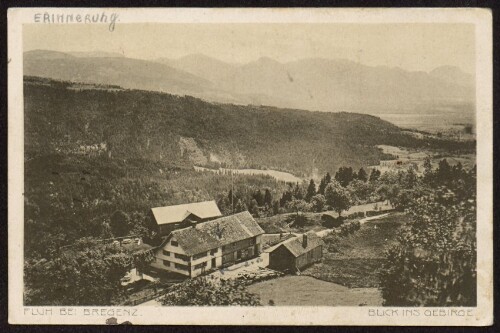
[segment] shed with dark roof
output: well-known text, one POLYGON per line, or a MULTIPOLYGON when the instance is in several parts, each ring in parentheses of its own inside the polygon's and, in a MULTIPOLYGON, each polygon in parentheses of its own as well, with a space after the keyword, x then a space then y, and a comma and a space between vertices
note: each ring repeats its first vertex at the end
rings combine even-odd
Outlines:
POLYGON ((308 232, 300 236, 289 239, 284 242, 269 253, 269 268, 284 271, 297 272, 310 265, 321 260, 322 256, 322 251, 324 243, 314 232, 308 232))

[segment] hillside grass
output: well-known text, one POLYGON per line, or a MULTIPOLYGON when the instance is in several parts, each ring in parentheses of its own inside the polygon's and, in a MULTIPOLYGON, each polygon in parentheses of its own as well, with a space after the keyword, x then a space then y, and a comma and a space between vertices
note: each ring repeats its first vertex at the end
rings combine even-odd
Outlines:
POLYGON ((309 276, 285 276, 270 280, 253 284, 247 287, 248 291, 258 295, 262 305, 289 306, 382 306, 382 298, 379 291, 374 288, 366 288, 352 289, 333 283, 319 280, 309 276))
POLYGON ((336 283, 353 288, 358 288, 379 287, 379 281, 378 274, 385 261, 385 253, 387 249, 396 243, 396 238, 399 228, 409 219, 404 213, 392 213, 391 215, 377 220, 367 222, 361 226, 361 229, 353 234, 340 239, 336 245, 338 252, 329 252, 326 245, 322 262, 314 265, 303 271, 302 274, 312 276, 319 279, 336 283))

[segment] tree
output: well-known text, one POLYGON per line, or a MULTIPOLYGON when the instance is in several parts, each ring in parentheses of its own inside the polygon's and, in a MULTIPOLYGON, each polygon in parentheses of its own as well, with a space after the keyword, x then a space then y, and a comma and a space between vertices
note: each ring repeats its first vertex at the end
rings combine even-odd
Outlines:
POLYGON ((326 186, 331 182, 331 177, 330 173, 328 173, 321 179, 317 194, 323 194, 324 196, 326 186))
POLYGON ((134 253, 132 254, 133 258, 133 265, 137 270, 137 272, 141 274, 141 277, 143 277, 143 273, 149 268, 151 263, 155 260, 154 250, 147 250, 142 252, 134 253))
POLYGON ((274 201, 273 204, 272 209, 273 215, 275 215, 279 214, 280 204, 279 206, 279 201, 274 201))
POLYGON ((448 188, 440 187, 427 194, 412 200, 407 211, 411 221, 398 237, 398 243, 389 250, 386 263, 381 273, 381 288, 385 306, 476 306, 476 204, 475 195, 472 190, 467 199, 463 200, 448 188))
POLYGON ((217 202, 217 205, 222 214, 226 216, 232 214, 232 209, 231 204, 229 200, 226 196, 222 196, 217 202))
POLYGON ((357 175, 357 179, 361 181, 366 182, 368 180, 368 176, 366 172, 363 168, 360 168, 357 175))
POLYGON ((295 199, 300 200, 304 199, 304 194, 303 196, 302 188, 298 185, 300 184, 296 184, 296 186, 294 190, 294 194, 293 195, 295 199))
POLYGON ((348 191, 343 187, 337 181, 333 181, 325 188, 325 195, 326 203, 341 216, 341 211, 347 210, 351 207, 351 203, 348 191))
POLYGON ((186 306, 226 306, 230 305, 249 306, 257 306, 261 304, 258 296, 247 291, 244 285, 240 282, 230 279, 220 279, 210 276, 205 276, 187 280, 175 286, 173 291, 166 294, 161 300, 163 305, 186 306))
POLYGON ((322 212, 325 206, 326 202, 324 195, 319 194, 315 194, 311 199, 311 207, 313 211, 318 212, 322 212))
POLYGON ((371 182, 375 182, 379 179, 381 175, 381 171, 374 168, 371 172, 370 174, 369 181, 371 182))
POLYGON ((339 182, 341 186, 346 187, 350 184, 349 183, 353 180, 353 171, 351 167, 340 167, 336 174, 335 175, 335 180, 339 182))
POLYGON ((311 207, 306 201, 302 200, 295 199, 287 203, 287 208, 296 213, 297 216, 301 214, 302 212, 309 211, 311 207))
POLYGON ((449 185, 449 183, 453 178, 452 169, 447 160, 445 159, 444 159, 439 162, 438 167, 434 173, 433 177, 433 181, 438 183, 440 184, 444 184, 449 185))
POLYGON ((327 172, 324 178, 325 179, 325 183, 328 184, 331 182, 332 178, 329 172, 327 172))
POLYGON ((124 212, 120 210, 116 210, 111 216, 110 221, 110 225, 112 232, 115 237, 120 237, 125 236, 129 233, 130 229, 130 219, 128 215, 124 212))
POLYGON ((286 189, 288 190, 284 191, 280 200, 280 206, 285 207, 288 202, 292 200, 293 200, 293 193, 289 190, 291 189, 286 189))
POLYGON ((316 187, 315 183, 313 179, 311 179, 308 186, 306 194, 305 199, 307 202, 310 202, 312 197, 316 194, 316 187))
POLYGON ((417 174, 414 168, 415 167, 409 167, 404 175, 404 176, 402 180, 402 184, 403 188, 407 189, 411 189, 415 187, 419 181, 417 174))
POLYGON ((311 209, 311 205, 305 201, 303 200, 294 199, 287 204, 287 208, 296 213, 295 218, 292 224, 296 227, 302 228, 305 224, 306 223, 306 219, 304 215, 302 215, 303 212, 308 211, 311 209))
POLYGON ((352 198, 353 203, 360 204, 366 203, 370 200, 370 196, 374 193, 374 187, 372 183, 366 182, 356 179, 351 182, 347 188, 350 194, 351 200, 352 198))
POLYGON ((113 300, 121 296, 124 291, 120 283, 121 278, 130 270, 134 261, 133 257, 124 251, 122 247, 110 244, 103 245, 92 239, 85 238, 75 242, 73 246, 62 250, 57 258, 50 260, 28 261, 25 267, 26 289, 25 299, 27 304, 36 305, 55 305, 60 306, 75 305, 113 305, 113 300))
POLYGON ((272 195, 269 189, 267 187, 265 190, 264 200, 264 204, 268 206, 269 207, 271 207, 272 203, 272 195))
POLYGON ((228 193, 227 199, 227 204, 230 206, 235 204, 236 202, 236 197, 233 192, 231 188, 228 193))
POLYGON ((235 206, 235 211, 236 213, 240 212, 247 211, 247 208, 244 202, 240 199, 238 199, 235 206))
POLYGON ((264 205, 264 195, 263 197, 262 193, 260 189, 255 191, 252 197, 257 203, 257 204, 259 207, 264 205))
POLYGON ((431 158, 427 156, 424 160, 424 165, 423 163, 424 171, 424 176, 426 176, 432 174, 432 167, 431 158))
POLYGON ((381 184, 376 190, 377 195, 379 196, 380 200, 384 201, 389 199, 392 192, 391 186, 385 183, 381 184))
POLYGON ((254 199, 252 199, 248 208, 249 212, 255 217, 259 217, 260 214, 258 204, 256 200, 254 199))

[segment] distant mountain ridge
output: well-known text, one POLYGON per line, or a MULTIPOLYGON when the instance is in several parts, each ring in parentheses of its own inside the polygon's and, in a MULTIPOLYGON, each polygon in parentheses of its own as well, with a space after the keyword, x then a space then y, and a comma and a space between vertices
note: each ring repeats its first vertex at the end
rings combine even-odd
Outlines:
MULTIPOLYGON (((127 88, 167 92, 180 95, 190 95, 214 102, 241 104, 266 105, 315 111, 341 111, 377 114, 390 112, 403 113, 428 113, 447 105, 475 105, 475 84, 473 75, 462 72, 458 67, 448 66, 439 67, 429 73, 406 71, 400 68, 374 67, 347 60, 313 58, 284 63, 265 57, 246 64, 232 64, 200 54, 195 54, 176 59, 141 60, 128 58, 119 54, 96 52, 71 54, 59 52, 38 50, 24 53, 24 74, 61 80, 107 84, 115 84, 127 88)), ((473 108, 468 107, 469 112, 474 112, 473 108)))

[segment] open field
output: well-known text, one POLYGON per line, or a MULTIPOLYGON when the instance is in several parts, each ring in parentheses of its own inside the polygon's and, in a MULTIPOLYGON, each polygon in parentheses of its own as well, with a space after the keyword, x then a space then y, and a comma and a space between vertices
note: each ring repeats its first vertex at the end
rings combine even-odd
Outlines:
POLYGON ((429 111, 425 112, 405 113, 384 113, 378 114, 379 117, 392 123, 400 127, 427 131, 433 133, 448 131, 452 129, 456 131, 463 131, 464 125, 465 124, 475 125, 475 118, 474 120, 475 111, 468 109, 462 109, 460 110, 454 110, 451 112, 435 112, 429 111))
POLYGON ((269 169, 265 170, 255 169, 232 169, 224 168, 214 169, 197 166, 193 166, 196 171, 209 171, 217 173, 228 174, 234 173, 234 174, 257 175, 265 175, 270 176, 274 178, 279 181, 290 183, 301 183, 303 180, 290 173, 274 170, 269 169))
POLYGON ((262 305, 269 305, 271 301, 277 306, 284 306, 288 305, 299 306, 357 306, 364 305, 377 306, 382 304, 382 299, 379 292, 376 288, 348 288, 337 284, 319 280, 308 276, 286 276, 275 279, 257 283, 247 287, 249 291, 260 296, 262 305))
POLYGON ((326 249, 330 249, 325 253, 321 263, 311 266, 302 273, 305 275, 309 275, 319 279, 336 283, 350 287, 378 287, 379 283, 378 277, 378 273, 385 259, 385 252, 395 241, 398 229, 408 219, 403 213, 395 213, 375 221, 370 221, 362 225, 360 230, 351 235, 341 239, 335 244, 329 244, 326 237, 326 249))
POLYGON ((393 160, 386 160, 380 161, 379 165, 375 165, 369 166, 370 169, 374 168, 379 170, 383 173, 389 171, 406 169, 412 164, 416 169, 417 173, 422 173, 424 169, 424 163, 426 158, 429 157, 433 168, 437 168, 441 160, 446 159, 450 165, 454 165, 461 163, 464 168, 471 169, 476 163, 476 155, 473 153, 455 154, 451 154, 448 152, 441 152, 423 149, 414 149, 385 145, 376 145, 385 154, 389 154, 395 157, 393 160))

